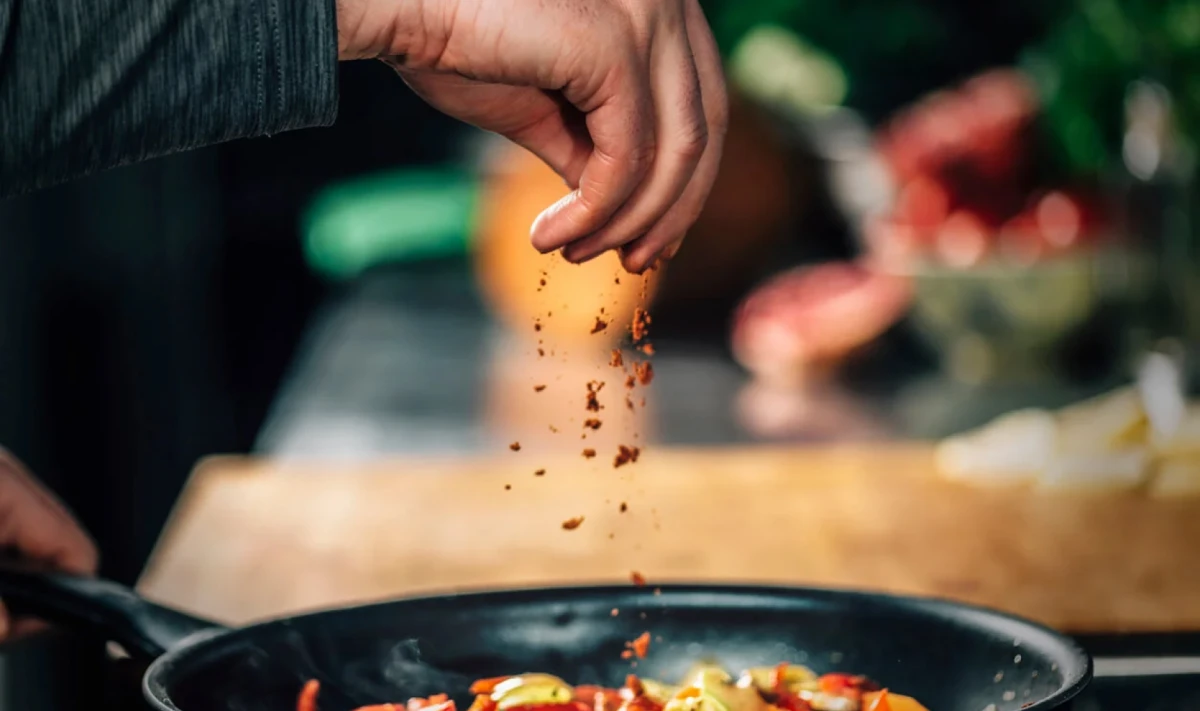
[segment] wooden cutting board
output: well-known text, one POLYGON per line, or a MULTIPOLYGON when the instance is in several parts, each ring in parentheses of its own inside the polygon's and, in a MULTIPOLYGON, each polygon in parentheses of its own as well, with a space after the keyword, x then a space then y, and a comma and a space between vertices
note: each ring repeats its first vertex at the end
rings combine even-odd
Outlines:
POLYGON ((873 448, 648 450, 636 464, 613 470, 611 451, 594 458, 505 451, 485 460, 388 461, 362 464, 282 463, 230 457, 202 461, 191 480, 139 585, 144 595, 232 624, 308 609, 412 594, 456 589, 627 580, 636 569, 651 581, 743 581, 855 587, 950 597, 1010 610, 1071 631, 1200 629, 1200 502, 1149 500, 1136 495, 1074 496, 976 490, 936 479, 928 445, 873 448), (562 520, 578 515, 586 520, 574 531, 563 530, 562 520))

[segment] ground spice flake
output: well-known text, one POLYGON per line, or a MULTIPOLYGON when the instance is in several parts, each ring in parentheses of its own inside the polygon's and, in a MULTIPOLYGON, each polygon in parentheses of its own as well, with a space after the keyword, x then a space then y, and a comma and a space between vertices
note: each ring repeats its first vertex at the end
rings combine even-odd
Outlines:
POLYGON ((515 441, 509 445, 510 450, 517 452, 521 450, 521 446, 519 442, 515 441))
POLYGON ((545 475, 547 470, 543 469, 539 469, 534 472, 534 475, 540 477, 545 475))
POLYGON ((596 455, 596 451, 591 448, 585 448, 582 452, 582 456, 586 459, 593 459, 596 455))
POLYGON ((610 366, 617 368, 623 367, 624 363, 622 352, 618 349, 613 349, 611 355, 610 362, 610 366))
POLYGON ((641 587, 646 585, 646 579, 640 572, 636 571, 631 571, 631 579, 634 585, 641 587))
POLYGON ((629 375, 625 382, 625 387, 632 390, 635 386, 637 381, 635 375, 629 375))
POLYGON ((623 445, 618 445, 618 453, 614 459, 613 467, 618 468, 628 463, 636 463, 640 454, 640 449, 637 447, 631 447, 623 445))
POLYGON ((628 409, 633 410, 635 409, 635 405, 631 397, 627 395, 625 398, 625 402, 628 409))
POLYGON ((512 489, 512 485, 510 484, 506 484, 505 487, 505 491, 510 490, 512 489))
POLYGON ((563 521, 561 525, 564 530, 576 530, 584 521, 584 516, 577 516, 563 521))
POLYGON ((652 356, 656 352, 654 347, 651 343, 647 342, 641 345, 639 349, 644 354, 648 356, 652 356))
POLYGON ((634 341, 639 342, 646 338, 651 320, 649 313, 641 307, 636 307, 631 327, 631 334, 634 341))
POLYGON ((586 410, 596 412, 601 411, 602 407, 598 400, 598 393, 604 386, 604 382, 600 381, 590 381, 587 385, 587 391, 586 410))
POLYGON ((638 381, 644 386, 649 385, 652 381, 654 376, 653 367, 650 362, 640 362, 634 364, 634 370, 638 381))
POLYGON ((533 389, 534 389, 535 392, 541 392, 545 390, 547 386, 543 384, 544 385, 535 385, 533 389))
POLYGON ((589 418, 584 423, 584 427, 594 430, 598 430, 602 425, 601 420, 593 418, 589 418))
POLYGON ((651 638, 648 632, 644 632, 634 640, 626 643, 627 651, 635 655, 640 659, 644 659, 647 654, 651 640, 651 638))
POLYGON ((628 509, 628 504, 625 502, 621 502, 619 508, 620 513, 625 513, 628 509))
POLYGON ((605 330, 608 326, 608 322, 604 321, 604 320, 597 316, 595 323, 593 327, 590 332, 592 334, 596 334, 601 332, 605 330))

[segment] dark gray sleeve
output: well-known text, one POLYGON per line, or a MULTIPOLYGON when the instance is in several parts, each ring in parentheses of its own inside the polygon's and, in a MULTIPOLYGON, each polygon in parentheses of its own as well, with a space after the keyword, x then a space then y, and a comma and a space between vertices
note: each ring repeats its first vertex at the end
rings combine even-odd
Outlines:
POLYGON ((0 0, 0 196, 22 192, 112 167, 219 142, 332 123, 336 114, 337 50, 335 0, 0 0))

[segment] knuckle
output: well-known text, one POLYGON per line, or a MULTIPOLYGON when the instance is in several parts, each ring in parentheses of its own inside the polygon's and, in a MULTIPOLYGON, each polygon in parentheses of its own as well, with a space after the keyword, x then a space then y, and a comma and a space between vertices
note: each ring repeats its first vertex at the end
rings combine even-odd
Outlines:
POLYGON ((629 168, 630 172, 636 175, 641 175, 649 171, 654 162, 657 152, 657 147, 654 141, 645 141, 634 145, 629 150, 625 159, 629 168))
POLYGON ((690 161, 698 161, 707 147, 709 138, 708 128, 704 124, 696 122, 689 125, 678 138, 674 148, 675 153, 680 157, 690 161))

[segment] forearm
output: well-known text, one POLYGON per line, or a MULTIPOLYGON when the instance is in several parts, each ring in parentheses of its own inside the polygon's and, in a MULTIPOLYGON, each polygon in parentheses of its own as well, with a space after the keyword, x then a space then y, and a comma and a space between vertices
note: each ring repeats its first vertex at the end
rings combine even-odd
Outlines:
POLYGON ((337 41, 334 0, 0 0, 0 196, 45 186, 85 174, 178 151, 231 140, 332 123, 336 112, 337 41))

